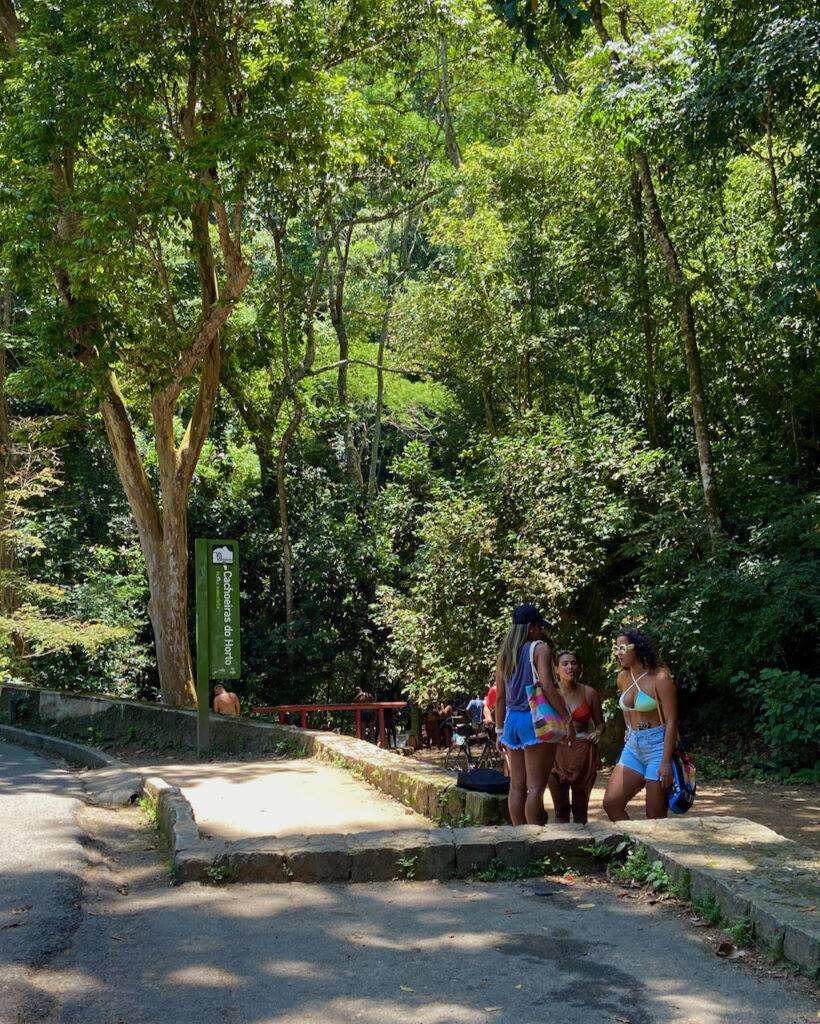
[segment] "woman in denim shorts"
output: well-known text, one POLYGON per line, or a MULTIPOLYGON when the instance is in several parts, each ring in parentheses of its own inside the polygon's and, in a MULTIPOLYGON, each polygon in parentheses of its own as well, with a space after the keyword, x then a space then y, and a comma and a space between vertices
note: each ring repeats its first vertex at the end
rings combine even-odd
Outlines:
POLYGON ((555 757, 556 745, 537 741, 525 688, 532 683, 531 648, 535 646, 534 663, 544 694, 552 706, 568 723, 568 728, 572 731, 571 715, 553 680, 551 650, 542 639, 550 625, 533 604, 524 604, 515 608, 512 622, 498 655, 496 666, 497 697, 494 709, 499 751, 506 757, 510 772, 509 808, 512 825, 545 823, 544 792, 555 757))
POLYGON ((612 821, 628 819, 627 803, 646 785, 646 818, 665 818, 668 812, 667 791, 672 783, 671 762, 678 736, 678 719, 676 687, 670 674, 661 661, 651 639, 641 630, 629 629, 618 634, 614 651, 621 670, 618 675, 619 701, 626 723, 625 743, 618 763, 613 770, 603 800, 604 810, 612 821))

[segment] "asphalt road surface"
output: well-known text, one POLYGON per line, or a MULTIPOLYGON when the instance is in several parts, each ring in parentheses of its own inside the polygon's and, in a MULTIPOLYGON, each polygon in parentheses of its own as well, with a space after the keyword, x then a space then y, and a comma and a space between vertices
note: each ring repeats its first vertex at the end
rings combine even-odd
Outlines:
POLYGON ((719 960, 704 941, 704 934, 667 908, 627 898, 609 884, 544 880, 498 883, 397 883, 373 885, 170 886, 151 832, 135 823, 137 812, 88 811, 75 801, 71 776, 30 753, 0 743, 0 791, 4 839, 0 847, 0 955, 2 959, 1 1024, 226 1024, 543 1024, 806 1024, 817 1020, 817 1006, 803 984, 757 974, 744 963, 719 960))

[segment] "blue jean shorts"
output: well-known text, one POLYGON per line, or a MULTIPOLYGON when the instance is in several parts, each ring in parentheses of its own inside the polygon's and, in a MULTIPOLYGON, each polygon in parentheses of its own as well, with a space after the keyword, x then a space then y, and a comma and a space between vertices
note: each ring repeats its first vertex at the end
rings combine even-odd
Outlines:
POLYGON ((625 744, 619 759, 618 764, 631 769, 640 774, 648 781, 658 781, 659 769, 663 756, 665 733, 665 725, 660 725, 652 728, 641 730, 629 728, 625 744))
POLYGON ((512 750, 519 750, 539 743, 534 731, 530 710, 522 711, 511 710, 507 709, 504 724, 500 739, 504 746, 512 750))

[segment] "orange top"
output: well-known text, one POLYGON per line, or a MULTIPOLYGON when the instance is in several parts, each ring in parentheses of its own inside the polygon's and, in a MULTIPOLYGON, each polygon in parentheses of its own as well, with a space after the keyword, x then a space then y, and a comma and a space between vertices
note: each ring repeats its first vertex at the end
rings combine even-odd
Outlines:
POLYGON ((574 722, 583 723, 587 722, 592 716, 591 708, 586 698, 585 697, 581 704, 572 711, 572 718, 574 722))

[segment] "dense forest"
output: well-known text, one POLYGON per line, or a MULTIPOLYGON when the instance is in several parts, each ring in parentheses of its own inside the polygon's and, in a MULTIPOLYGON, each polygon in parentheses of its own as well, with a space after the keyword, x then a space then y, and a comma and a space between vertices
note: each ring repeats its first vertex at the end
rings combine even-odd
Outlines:
POLYGON ((610 694, 612 633, 625 622, 650 630, 676 676, 690 721, 760 742, 771 764, 808 769, 818 755, 820 612, 820 370, 817 339, 820 19, 805 0, 639 0, 610 5, 594 0, 190 0, 0 0, 0 623, 3 677, 185 705, 193 702, 193 538, 236 537, 242 554, 243 703, 349 699, 358 684, 382 697, 408 695, 420 702, 485 689, 512 604, 532 599, 555 619, 557 645, 577 650, 588 680, 610 694))

